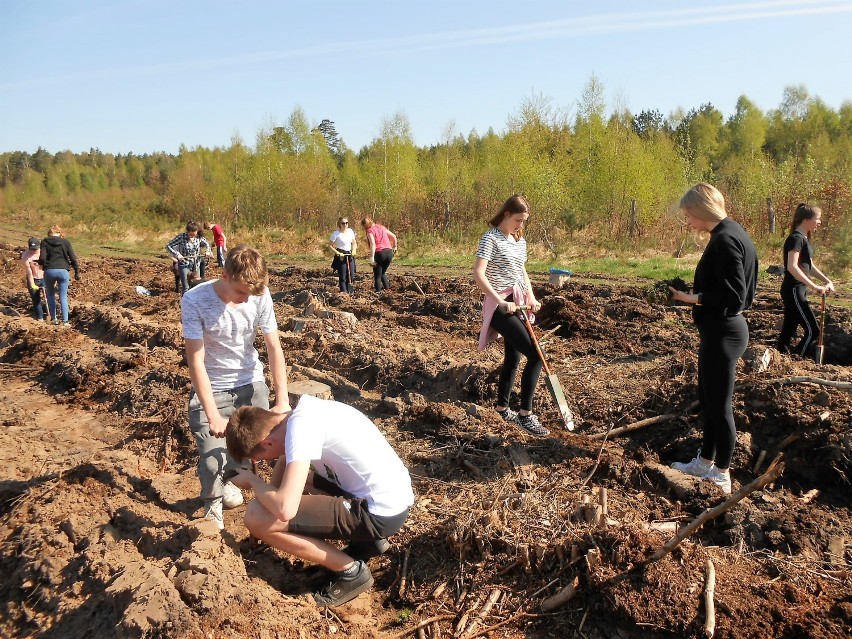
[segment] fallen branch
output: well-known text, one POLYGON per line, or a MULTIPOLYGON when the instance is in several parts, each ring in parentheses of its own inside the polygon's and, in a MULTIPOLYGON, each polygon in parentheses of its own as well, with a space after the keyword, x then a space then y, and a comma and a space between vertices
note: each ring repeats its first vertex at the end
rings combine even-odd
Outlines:
POLYGON ((575 576, 571 583, 552 596, 542 601, 541 605, 541 609, 545 611, 551 611, 563 605, 571 600, 576 595, 579 590, 579 578, 575 576))
POLYGON ((401 575, 399 589, 399 598, 403 599, 407 584, 407 573, 410 551, 410 549, 406 549, 405 553, 402 567, 401 571, 401 575))
POLYGON ((502 593, 499 589, 495 588, 490 593, 482 608, 478 612, 462 636, 467 639, 478 635, 476 630, 495 604, 499 599, 502 593))
POLYGON ((650 562, 658 561, 671 551, 706 522, 721 515, 750 494, 777 480, 784 468, 783 458, 780 454, 772 463, 764 474, 757 478, 747 485, 743 487, 724 502, 713 508, 704 511, 689 524, 684 527, 651 557, 650 562))
POLYGON ((446 620, 452 619, 456 616, 452 614, 443 614, 445 615, 434 616, 421 621, 415 626, 390 636, 390 639, 400 639, 410 634, 416 633, 418 630, 426 627, 433 623, 446 620))
POLYGON ((768 380, 768 384, 778 383, 782 384, 801 383, 810 383, 842 389, 852 389, 852 382, 846 382, 806 376, 795 376, 791 377, 768 380))
POLYGON ((705 618, 704 631, 707 638, 711 639, 715 632, 715 607, 714 603, 715 581, 715 568, 712 561, 709 557, 706 562, 706 577, 704 594, 705 604, 705 618))
POLYGON ((672 414, 665 414, 649 418, 621 427, 613 429, 605 433, 599 433, 588 436, 588 439, 592 440, 605 439, 607 436, 612 437, 636 430, 655 424, 679 417, 678 415, 672 414))

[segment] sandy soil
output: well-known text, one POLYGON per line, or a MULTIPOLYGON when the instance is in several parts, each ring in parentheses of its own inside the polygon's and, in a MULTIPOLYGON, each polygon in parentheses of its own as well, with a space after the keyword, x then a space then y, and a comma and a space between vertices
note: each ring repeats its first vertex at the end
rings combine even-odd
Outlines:
POLYGON ((84 260, 84 280, 71 286, 71 329, 59 329, 31 320, 17 260, 21 247, 0 243, 0 633, 12 637, 477 637, 490 630, 493 637, 703 637, 705 562, 715 564, 716 637, 848 637, 852 628, 852 489, 852 312, 832 305, 827 322, 826 366, 784 356, 770 349, 781 319, 776 278, 764 282, 751 314, 752 350, 740 365, 734 405, 740 434, 733 467, 734 490, 747 486, 782 451, 785 468, 780 478, 708 522, 659 561, 649 560, 680 526, 726 499, 716 488, 665 470, 672 461, 690 459, 699 444, 700 420, 695 408, 696 335, 685 309, 659 303, 659 287, 617 279, 572 280, 564 290, 532 277, 540 300, 539 334, 578 420, 576 432, 562 430, 542 380, 536 407, 553 431, 538 440, 503 424, 491 409, 501 348, 476 353, 480 300, 467 273, 456 276, 391 267, 392 291, 377 295, 362 278, 353 297, 339 295, 331 271, 274 265, 271 286, 292 381, 311 379, 329 384, 336 399, 354 404, 376 421, 412 472, 418 502, 388 554, 371 560, 375 590, 334 611, 317 610, 308 594, 328 579, 324 571, 269 549, 250 548, 239 509, 226 512, 225 534, 196 518, 201 514, 193 443, 185 419, 189 383, 180 334, 178 297, 163 263, 103 256, 84 260), (320 305, 355 316, 310 317, 293 333, 291 320, 320 305), (608 430, 662 414, 671 418, 603 440, 608 430), (549 612, 541 602, 574 582, 577 596, 549 612), (789 380, 798 376, 845 382, 847 388, 789 380), (598 511, 605 488, 607 514, 598 511))

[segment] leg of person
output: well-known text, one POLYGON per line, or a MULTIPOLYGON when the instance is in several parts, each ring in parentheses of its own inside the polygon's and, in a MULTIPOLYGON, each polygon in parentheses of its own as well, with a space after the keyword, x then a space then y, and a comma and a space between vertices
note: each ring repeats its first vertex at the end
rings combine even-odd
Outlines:
MULTIPOLYGON (((222 474, 229 460, 224 438, 216 437, 210 433, 208 419, 197 396, 194 392, 190 399, 188 411, 189 417, 189 424, 196 442, 199 458, 197 467, 201 490, 201 497, 204 502, 205 517, 214 520, 221 530, 224 526, 222 513, 225 484, 222 479, 222 474)), ((217 409, 222 417, 226 419, 241 405, 256 405, 268 409, 268 389, 263 382, 244 386, 228 391, 220 391, 213 394, 217 409)))
POLYGON ((347 262, 346 258, 341 256, 338 260, 337 264, 339 290, 342 292, 347 292, 347 262))
POLYGON ((181 294, 186 293, 189 289, 189 273, 193 270, 193 266, 184 261, 178 263, 178 274, 180 281, 181 290, 181 294))
POLYGON ((784 314, 782 328, 776 346, 778 351, 784 353, 790 353, 792 342, 798 326, 803 322, 793 298, 795 294, 792 286, 790 289, 782 288, 781 295, 784 308, 784 314))
POLYGON ((297 515, 289 522, 280 521, 256 500, 252 501, 246 510, 244 522, 250 533, 271 546, 307 561, 319 564, 337 573, 333 581, 324 589, 314 594, 315 602, 321 606, 336 606, 347 602, 371 588, 374 580, 365 561, 354 559, 329 543, 324 539, 348 539, 373 525, 365 509, 353 508, 351 499, 319 495, 303 495, 297 515))
POLYGON ((57 280, 62 320, 63 325, 68 325, 69 308, 68 303, 68 290, 70 275, 68 271, 61 269, 60 274, 57 280))
POLYGON ((379 279, 381 284, 384 289, 389 289, 389 281, 387 275, 387 271, 392 261, 393 255, 393 251, 390 249, 384 249, 376 254, 376 262, 380 269, 379 279))
POLYGON ((56 301, 55 297, 57 285, 57 281, 53 274, 57 273, 58 269, 47 269, 45 272, 45 286, 49 316, 50 321, 55 323, 57 321, 56 308, 56 301))
POLYGON ((218 244, 217 249, 217 263, 220 269, 224 268, 225 262, 225 253, 224 246, 218 244))
POLYGON ((507 322, 503 332, 504 340, 518 352, 524 355, 527 359, 521 378, 521 385, 520 408, 518 415, 518 424, 529 433, 536 436, 545 436, 549 434, 549 430, 543 426, 537 416, 532 413, 533 398, 543 364, 530 335, 521 319, 515 315, 507 316, 507 322))
POLYGON ((378 252, 376 255, 376 264, 372 268, 373 272, 374 286, 374 290, 379 293, 382 289, 382 273, 381 268, 378 262, 378 252))
POLYGON ((347 292, 350 294, 354 293, 355 273, 355 258, 350 255, 346 257, 347 279, 347 292))
POLYGON ((206 257, 199 257, 198 266, 199 277, 201 281, 205 281, 206 275, 206 257))
POLYGON ((802 288, 794 298, 794 303, 802 325, 804 330, 804 334, 798 345, 795 348, 793 352, 803 357, 810 356, 818 343, 819 333, 819 324, 814 314, 806 297, 806 289, 802 288))
POLYGON ((731 486, 729 469, 736 440, 736 428, 733 414, 732 401, 737 361, 743 354, 748 342, 748 328, 743 315, 724 319, 713 332, 712 343, 705 353, 705 365, 703 371, 704 404, 703 409, 710 426, 715 447, 715 466, 703 477, 718 485, 726 495, 731 493, 731 486))
POLYGON ((36 290, 30 290, 31 300, 34 314, 37 320, 42 320, 44 316, 41 300, 41 288, 37 288, 36 290))

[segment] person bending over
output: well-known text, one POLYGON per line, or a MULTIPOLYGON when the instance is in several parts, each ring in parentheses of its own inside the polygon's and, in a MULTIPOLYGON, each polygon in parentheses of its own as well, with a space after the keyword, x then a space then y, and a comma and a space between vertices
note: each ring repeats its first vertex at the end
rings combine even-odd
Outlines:
POLYGON ((239 487, 253 490, 255 498, 247 507, 243 522, 250 533, 271 546, 306 561, 319 564, 335 573, 335 578, 327 587, 313 595, 318 606, 336 606, 350 601, 371 587, 374 580, 365 561, 388 550, 387 537, 399 531, 407 517, 414 500, 409 473, 397 455, 370 419, 353 407, 334 401, 303 395, 293 410, 281 414, 253 407, 241 407, 229 419, 226 435, 228 451, 237 460, 277 460, 269 483, 250 471, 242 470, 231 480, 239 487), (348 540, 349 545, 341 551, 326 539, 348 540))

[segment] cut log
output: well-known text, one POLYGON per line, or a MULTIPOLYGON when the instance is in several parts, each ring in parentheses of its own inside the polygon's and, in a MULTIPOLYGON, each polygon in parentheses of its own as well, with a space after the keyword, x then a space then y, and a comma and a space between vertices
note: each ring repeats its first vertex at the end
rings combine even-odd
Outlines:
POLYGON ((577 594, 579 587, 579 578, 575 576, 570 584, 552 596, 544 600, 541 604, 542 610, 546 612, 552 611, 570 601, 577 594))
POLYGON ((328 400, 333 399, 331 387, 324 383, 314 380, 300 380, 288 382, 288 394, 291 406, 295 406, 301 396, 306 395, 317 397, 321 399, 328 400))

